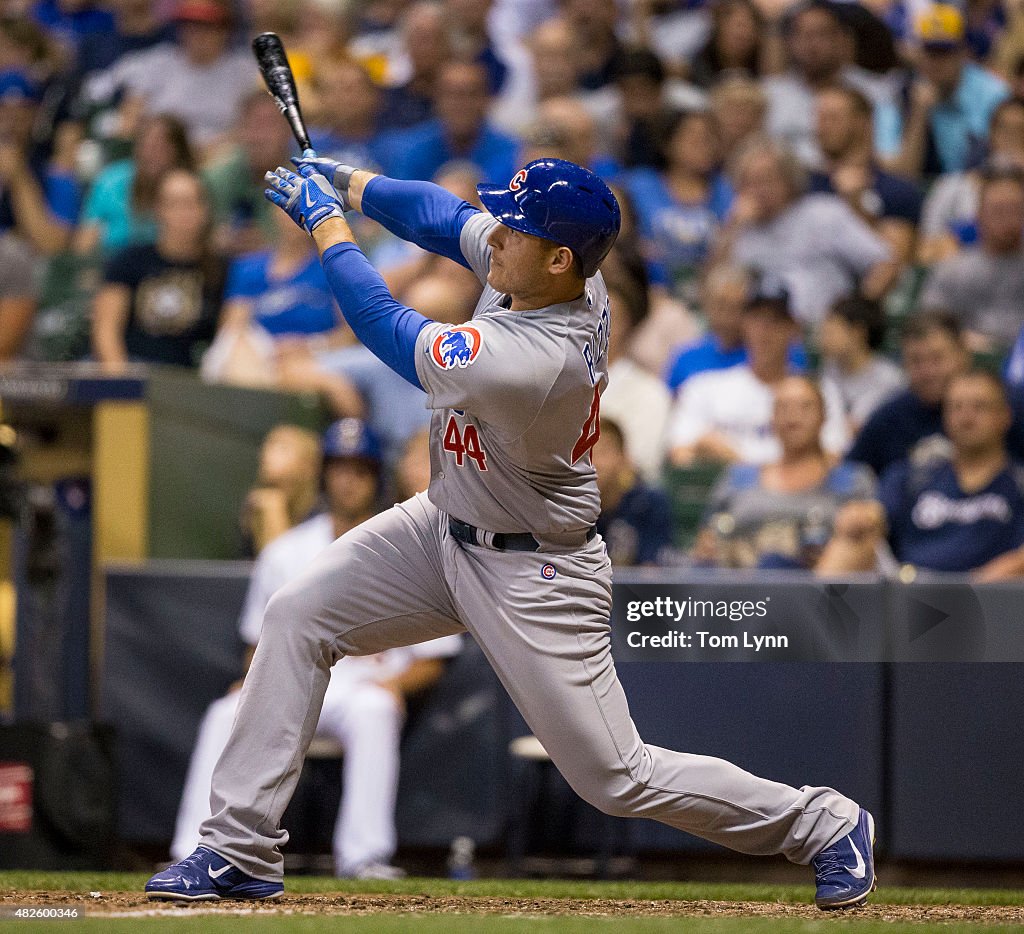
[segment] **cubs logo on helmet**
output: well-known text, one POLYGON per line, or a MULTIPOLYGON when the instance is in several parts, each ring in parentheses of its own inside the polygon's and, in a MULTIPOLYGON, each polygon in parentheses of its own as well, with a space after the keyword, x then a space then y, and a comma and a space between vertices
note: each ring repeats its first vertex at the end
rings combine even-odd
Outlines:
POLYGON ((509 185, 509 189, 513 191, 518 191, 527 178, 527 173, 526 169, 520 169, 513 177, 510 181, 509 185))
POLYGON ((435 337, 431 346, 430 355, 437 366, 445 370, 468 367, 474 362, 482 345, 482 340, 479 332, 475 327, 460 326, 444 330, 435 337))

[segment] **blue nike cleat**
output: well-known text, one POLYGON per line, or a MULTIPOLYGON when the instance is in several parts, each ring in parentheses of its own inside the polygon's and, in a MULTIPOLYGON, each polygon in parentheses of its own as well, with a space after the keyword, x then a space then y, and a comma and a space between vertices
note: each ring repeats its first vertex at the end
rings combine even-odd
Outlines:
POLYGON ((145 890, 150 900, 210 901, 224 899, 265 899, 277 897, 283 893, 283 884, 259 880, 247 874, 213 851, 200 845, 190 856, 153 876, 145 886, 145 890))
POLYGON ((873 852, 875 838, 873 817, 866 809, 861 808, 857 826, 848 835, 818 854, 812 861, 816 874, 816 892, 815 903, 819 909, 828 910, 851 908, 862 905, 876 886, 873 852))

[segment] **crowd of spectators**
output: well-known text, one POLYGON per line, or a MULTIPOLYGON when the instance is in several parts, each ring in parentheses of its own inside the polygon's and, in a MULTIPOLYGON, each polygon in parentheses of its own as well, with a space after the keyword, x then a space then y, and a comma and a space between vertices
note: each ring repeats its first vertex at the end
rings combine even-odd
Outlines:
MULTIPOLYGON (((210 380, 320 393, 332 416, 364 418, 380 438, 389 470, 428 422, 422 397, 355 342, 330 294, 310 243, 262 199, 263 173, 296 154, 288 127, 260 85, 247 41, 268 28, 284 38, 318 153, 401 178, 431 179, 473 202, 477 181, 505 182, 527 159, 555 155, 587 165, 607 179, 623 203, 623 232, 604 266, 613 321, 606 410, 605 526, 621 561, 860 570, 904 562, 935 569, 1016 575, 1021 500, 1015 458, 1024 452, 1024 17, 1016 0, 974 4, 889 0, 0 0, 0 361, 89 359, 112 375, 135 363, 194 367, 210 380), (695 549, 685 553, 665 540, 663 478, 710 464, 722 468, 695 549), (47 282, 84 267, 94 273, 77 305, 53 318, 47 282), (956 546, 975 532, 1000 543, 1001 554, 956 546), (70 334, 82 327, 89 340, 51 340, 55 320, 70 334), (980 361, 998 378, 968 377, 980 361)), ((471 314, 480 286, 459 264, 412 249, 366 218, 355 217, 356 236, 399 300, 437 319, 460 323, 471 314)))

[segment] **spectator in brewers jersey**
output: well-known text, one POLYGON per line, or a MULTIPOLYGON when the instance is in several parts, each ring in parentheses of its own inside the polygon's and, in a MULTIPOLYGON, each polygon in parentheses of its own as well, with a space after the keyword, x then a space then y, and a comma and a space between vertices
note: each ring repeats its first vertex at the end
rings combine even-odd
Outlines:
POLYGON ((972 573, 981 581, 994 581, 1024 575, 1024 465, 1012 459, 1005 444, 1012 417, 1004 387, 997 376, 981 369, 955 375, 949 384, 943 404, 943 422, 952 447, 896 462, 882 476, 877 504, 854 503, 837 521, 837 535, 823 561, 832 571, 857 570, 872 567, 876 544, 886 533, 897 561, 933 571, 972 573))

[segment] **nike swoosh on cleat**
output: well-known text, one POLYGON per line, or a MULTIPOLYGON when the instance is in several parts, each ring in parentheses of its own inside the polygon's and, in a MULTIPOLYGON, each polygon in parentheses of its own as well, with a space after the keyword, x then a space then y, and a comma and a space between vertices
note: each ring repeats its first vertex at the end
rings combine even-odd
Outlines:
MULTIPOLYGON (((215 880, 232 868, 230 863, 228 864, 218 870, 213 870, 213 867, 208 867, 208 874, 210 878, 215 880)), ((863 876, 863 869, 860 875, 863 876)))
POLYGON ((855 856, 856 861, 855 866, 849 869, 850 874, 855 878, 860 879, 864 879, 866 872, 866 868, 864 860, 862 856, 854 843, 850 840, 850 844, 855 856))

